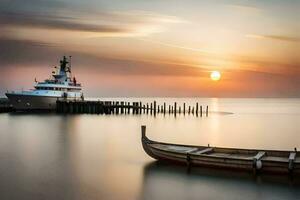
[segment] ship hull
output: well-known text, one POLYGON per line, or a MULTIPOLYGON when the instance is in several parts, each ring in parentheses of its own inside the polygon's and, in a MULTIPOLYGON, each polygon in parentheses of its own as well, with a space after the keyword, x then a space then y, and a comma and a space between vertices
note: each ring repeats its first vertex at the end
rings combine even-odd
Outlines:
POLYGON ((55 110, 56 108, 56 101, 57 101, 59 97, 51 96, 37 96, 31 95, 13 94, 7 93, 6 95, 13 106, 14 109, 18 111, 38 110, 50 110, 48 111, 55 110))

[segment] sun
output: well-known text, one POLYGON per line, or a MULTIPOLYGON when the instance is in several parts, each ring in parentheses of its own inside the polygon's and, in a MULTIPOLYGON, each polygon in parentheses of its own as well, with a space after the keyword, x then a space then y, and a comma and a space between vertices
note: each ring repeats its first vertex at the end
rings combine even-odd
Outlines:
POLYGON ((210 75, 211 80, 215 81, 219 81, 221 77, 221 73, 218 71, 212 71, 210 75))

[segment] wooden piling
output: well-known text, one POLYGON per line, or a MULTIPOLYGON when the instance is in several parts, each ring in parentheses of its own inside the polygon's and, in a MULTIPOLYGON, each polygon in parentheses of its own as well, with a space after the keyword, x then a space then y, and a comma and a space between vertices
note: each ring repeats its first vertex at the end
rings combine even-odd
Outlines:
POLYGON ((174 102, 174 113, 176 117, 177 109, 177 102, 174 102))
POLYGON ((202 118, 203 111, 202 106, 200 106, 200 115, 202 118))
POLYGON ((147 102, 146 107, 146 112, 148 115, 149 111, 149 104, 147 102))
POLYGON ((208 115, 208 104, 206 107, 206 118, 208 115))
POLYGON ((124 114, 124 102, 123 101, 119 103, 121 103, 121 114, 124 114))
POLYGON ((139 114, 139 103, 137 102, 135 102, 135 114, 139 114))
POLYGON ((142 114, 142 102, 140 100, 139 107, 139 114, 142 114))
POLYGON ((118 116, 119 112, 119 102, 115 102, 115 106, 113 107, 115 107, 115 111, 118 116))

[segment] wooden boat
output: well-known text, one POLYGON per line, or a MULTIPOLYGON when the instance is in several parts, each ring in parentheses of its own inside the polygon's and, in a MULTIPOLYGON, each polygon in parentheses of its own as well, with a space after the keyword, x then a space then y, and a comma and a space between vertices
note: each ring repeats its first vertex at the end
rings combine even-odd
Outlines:
POLYGON ((146 133, 146 126, 141 126, 142 135, 141 140, 144 151, 151 157, 157 160, 160 160, 172 162, 180 164, 185 164, 189 166, 199 166, 221 168, 229 168, 233 169, 253 171, 254 173, 261 172, 283 173, 296 174, 300 174, 300 159, 297 159, 297 150, 291 151, 261 150, 247 149, 225 148, 205 146, 198 146, 175 144, 165 143, 153 141, 147 138, 146 133))

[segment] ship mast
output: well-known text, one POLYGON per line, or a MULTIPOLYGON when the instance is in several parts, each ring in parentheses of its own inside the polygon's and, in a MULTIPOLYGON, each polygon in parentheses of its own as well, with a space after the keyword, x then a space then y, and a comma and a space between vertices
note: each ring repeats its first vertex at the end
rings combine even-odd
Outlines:
POLYGON ((69 70, 70 76, 70 80, 72 80, 72 70, 71 69, 72 65, 71 64, 72 56, 69 56, 69 70))

